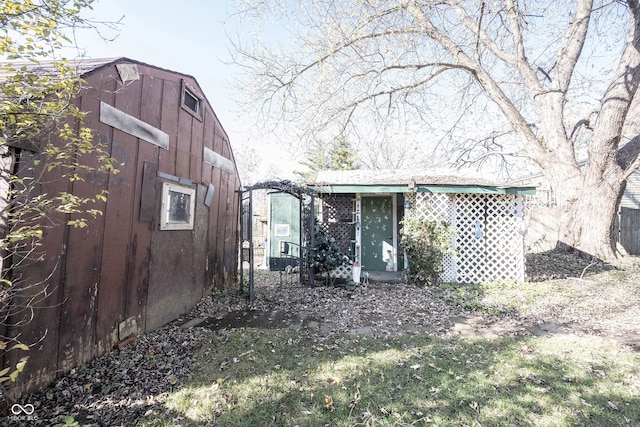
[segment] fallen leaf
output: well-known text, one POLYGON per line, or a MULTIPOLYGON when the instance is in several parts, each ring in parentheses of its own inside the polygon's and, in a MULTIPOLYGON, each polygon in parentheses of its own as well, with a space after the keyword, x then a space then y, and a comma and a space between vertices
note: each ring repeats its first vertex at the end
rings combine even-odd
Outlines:
POLYGON ((364 422, 366 422, 373 417, 373 414, 371 412, 367 411, 361 413, 361 418, 362 418, 364 422))
POLYGON ((326 396, 325 394, 324 401, 325 402, 324 405, 325 409, 332 411, 335 409, 334 406, 333 400, 331 396, 326 396))

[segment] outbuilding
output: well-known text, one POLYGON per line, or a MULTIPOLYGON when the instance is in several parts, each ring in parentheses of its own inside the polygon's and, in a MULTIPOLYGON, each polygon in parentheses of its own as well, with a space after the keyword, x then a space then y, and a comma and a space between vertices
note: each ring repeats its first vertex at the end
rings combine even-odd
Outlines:
POLYGON ((453 233, 451 244, 454 254, 445 257, 441 279, 448 282, 473 283, 502 280, 523 281, 525 276, 524 241, 523 237, 526 231, 524 195, 536 193, 534 186, 505 186, 480 178, 432 171, 388 170, 354 170, 350 171, 320 171, 311 186, 318 192, 318 197, 322 200, 320 216, 338 242, 343 252, 349 255, 353 264, 361 267, 363 273, 383 271, 402 272, 405 267, 405 257, 400 244, 401 221, 408 215, 433 221, 445 221, 450 224, 453 233))
MULTIPOLYGON (((104 214, 91 220, 87 228, 75 228, 64 225, 49 229, 43 243, 41 260, 24 268, 12 266, 26 283, 46 289, 34 302, 33 318, 27 323, 9 326, 4 336, 20 336, 20 341, 32 345, 28 353, 29 361, 15 383, 14 393, 38 389, 77 366, 144 332, 153 330, 179 317, 215 288, 224 289, 236 282, 239 232, 239 191, 241 184, 228 136, 197 81, 192 76, 125 58, 84 60, 76 64, 84 86, 73 102, 87 114, 83 124, 93 130, 94 140, 103 143, 116 162, 119 174, 96 173, 82 181, 60 183, 43 181, 40 193, 55 192, 61 184, 75 195, 86 197, 108 189, 108 200, 100 206, 104 214)), ((22 150, 21 161, 34 161, 40 153, 22 150)), ((47 64, 40 64, 32 72, 47 73, 47 64)), ((5 360, 5 366, 15 366, 15 360, 5 360)))

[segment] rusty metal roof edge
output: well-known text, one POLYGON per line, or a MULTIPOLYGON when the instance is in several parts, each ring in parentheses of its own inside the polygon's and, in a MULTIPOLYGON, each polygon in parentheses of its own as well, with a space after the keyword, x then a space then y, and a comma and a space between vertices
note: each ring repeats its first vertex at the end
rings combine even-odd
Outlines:
POLYGON ((194 76, 181 72, 151 64, 138 60, 123 56, 117 56, 113 57, 93 58, 88 57, 72 59, 63 59, 65 58, 45 60, 35 62, 31 61, 16 61, 6 60, 0 61, 0 64, 11 64, 16 67, 26 66, 32 68, 36 68, 40 67, 44 69, 51 68, 54 63, 64 61, 68 62, 78 70, 78 74, 82 76, 95 71, 112 64, 126 62, 133 63, 153 68, 175 74, 191 78, 196 80, 194 76))

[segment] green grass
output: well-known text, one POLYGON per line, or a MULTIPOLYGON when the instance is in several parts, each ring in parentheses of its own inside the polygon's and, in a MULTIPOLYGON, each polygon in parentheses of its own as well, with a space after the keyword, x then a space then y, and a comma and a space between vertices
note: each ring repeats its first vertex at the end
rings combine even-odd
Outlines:
POLYGON ((321 341, 294 331, 280 330, 239 329, 222 336, 213 331, 198 353, 192 377, 184 386, 169 395, 164 406, 159 407, 140 424, 146 426, 199 426, 204 425, 237 426, 563 426, 640 426, 640 355, 603 339, 591 337, 559 336, 542 338, 466 339, 441 339, 412 335, 383 339, 340 335, 321 341))
POLYGON ((434 293, 448 303, 459 306, 471 312, 483 312, 495 314, 506 314, 517 313, 522 315, 537 314, 543 315, 564 313, 575 316, 596 318, 636 306, 640 303, 640 276, 631 276, 626 272, 608 271, 591 276, 586 280, 573 278, 532 283, 528 282, 522 283, 503 282, 476 284, 467 284, 445 283, 433 288, 434 293))
POLYGON ((438 286, 433 288, 435 294, 448 303, 457 305, 470 311, 477 311, 485 307, 482 300, 487 285, 479 284, 469 284, 443 283, 438 286))

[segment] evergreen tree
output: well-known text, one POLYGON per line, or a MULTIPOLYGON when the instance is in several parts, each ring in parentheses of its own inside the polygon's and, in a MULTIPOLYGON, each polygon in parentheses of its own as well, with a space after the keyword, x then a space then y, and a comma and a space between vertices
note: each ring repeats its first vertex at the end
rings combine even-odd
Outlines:
POLYGON ((359 168, 357 164, 357 151, 343 136, 339 137, 330 145, 328 155, 329 159, 328 170, 354 170, 359 168))
POLYGON ((311 181, 318 171, 327 170, 354 170, 359 168, 357 157, 358 151, 342 136, 327 144, 321 141, 316 141, 309 149, 306 154, 307 160, 302 163, 310 170, 296 173, 305 181, 311 181))

